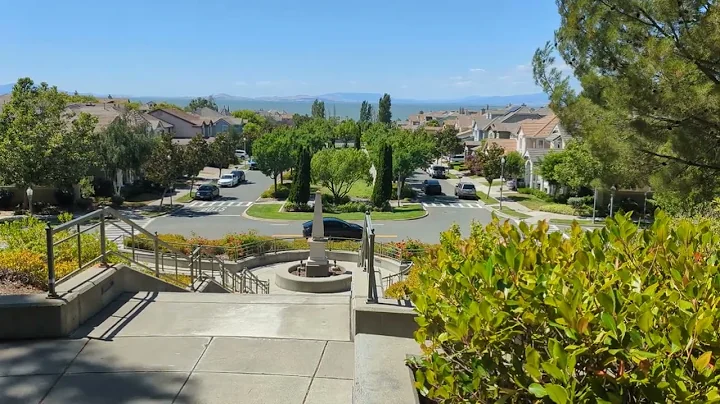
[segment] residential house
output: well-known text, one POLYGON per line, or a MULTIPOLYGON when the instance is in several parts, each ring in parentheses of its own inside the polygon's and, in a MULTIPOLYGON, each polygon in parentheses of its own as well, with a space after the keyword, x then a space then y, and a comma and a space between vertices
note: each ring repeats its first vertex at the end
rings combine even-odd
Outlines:
POLYGON ((230 114, 229 108, 225 107, 219 112, 209 108, 205 107, 195 110, 196 114, 204 118, 208 118, 212 120, 213 124, 211 137, 214 137, 223 132, 228 132, 230 128, 233 128, 236 133, 241 134, 243 129, 243 125, 247 122, 243 119, 234 117, 230 114))
POLYGON ((528 120, 534 120, 542 118, 550 113, 549 109, 545 108, 534 109, 523 105, 511 107, 503 110, 486 110, 481 118, 477 120, 473 126, 474 140, 489 139, 509 139, 513 138, 519 128, 521 122, 528 120))
POLYGON ((206 138, 214 137, 213 120, 209 118, 205 118, 200 116, 175 109, 167 108, 161 108, 149 112, 149 115, 172 125, 172 129, 170 133, 172 133, 174 138, 179 139, 190 139, 198 134, 202 134, 206 138))
POLYGON ((565 148, 569 138, 560 125, 559 118, 553 114, 551 114, 538 119, 522 122, 517 132, 516 145, 517 149, 526 161, 525 168, 525 182, 528 187, 540 189, 548 193, 554 193, 552 187, 537 171, 542 158, 554 149, 559 150, 565 148))

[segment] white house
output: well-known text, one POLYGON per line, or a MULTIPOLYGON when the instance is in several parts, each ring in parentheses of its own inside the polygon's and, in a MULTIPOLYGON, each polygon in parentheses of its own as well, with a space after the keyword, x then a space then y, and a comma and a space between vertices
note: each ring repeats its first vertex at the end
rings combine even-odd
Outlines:
POLYGON ((533 188, 540 189, 550 194, 554 191, 551 186, 538 172, 538 166, 543 157, 554 150, 561 150, 565 148, 570 138, 562 128, 557 116, 550 114, 539 119, 526 121, 523 122, 517 132, 517 149, 526 160, 525 179, 526 186, 533 188))

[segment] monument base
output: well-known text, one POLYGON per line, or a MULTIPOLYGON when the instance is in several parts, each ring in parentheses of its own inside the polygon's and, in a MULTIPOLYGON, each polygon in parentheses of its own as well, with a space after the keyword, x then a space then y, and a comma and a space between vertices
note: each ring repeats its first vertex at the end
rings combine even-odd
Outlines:
POLYGON ((326 241, 319 241, 311 240, 309 243, 310 254, 306 266, 306 277, 325 277, 330 276, 330 264, 326 257, 326 241))

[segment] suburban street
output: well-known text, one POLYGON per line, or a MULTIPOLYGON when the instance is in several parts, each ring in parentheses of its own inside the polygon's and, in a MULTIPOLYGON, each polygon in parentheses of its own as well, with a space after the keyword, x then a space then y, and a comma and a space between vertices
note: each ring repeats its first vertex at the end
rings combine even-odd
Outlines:
MULTIPOLYGON (((276 221, 254 220, 242 215, 258 199, 263 191, 272 185, 273 181, 258 171, 245 171, 248 182, 232 188, 221 188, 221 199, 213 201, 196 201, 188 203, 185 207, 168 215, 152 219, 147 224, 146 229, 153 232, 182 234, 188 236, 194 234, 209 238, 219 238, 229 233, 247 232, 253 230, 263 235, 279 237, 301 237, 301 220, 276 221)), ((427 242, 439 242, 439 235, 454 223, 458 223, 464 236, 469 234, 470 224, 473 220, 488 224, 491 218, 490 212, 482 207, 482 203, 474 200, 466 200, 458 201, 453 192, 454 186, 453 180, 440 180, 445 195, 440 196, 426 197, 421 194, 422 181, 430 177, 419 171, 409 181, 409 185, 419 190, 420 200, 430 214, 422 219, 402 221, 375 221, 377 239, 388 240, 417 239, 427 242)))

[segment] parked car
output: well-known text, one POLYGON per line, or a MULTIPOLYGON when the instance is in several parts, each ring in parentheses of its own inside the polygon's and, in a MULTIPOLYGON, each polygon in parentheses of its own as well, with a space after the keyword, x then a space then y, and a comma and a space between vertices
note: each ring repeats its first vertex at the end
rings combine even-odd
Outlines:
POLYGON ((251 170, 256 170, 258 169, 257 164, 255 161, 251 160, 248 163, 248 169, 251 170))
POLYGON ((218 181, 218 185, 221 187, 233 187, 237 185, 238 185, 239 181, 238 177, 231 173, 226 173, 228 174, 223 174, 218 181))
MULTIPOLYGON (((362 226, 355 224, 346 222, 340 219, 334 218, 323 218, 324 232, 325 237, 329 238, 344 239, 362 239, 362 235, 363 231, 362 226)), ((307 222, 303 223, 303 237, 311 237, 313 224, 311 220, 307 222)))
POLYGON ((465 161, 465 155, 463 154, 457 154, 450 157, 449 160, 452 163, 464 163, 465 161))
POLYGON ((245 150, 239 149, 237 150, 235 150, 235 155, 240 159, 246 159, 248 156, 245 150))
POLYGON ((423 183, 423 190, 426 196, 427 195, 441 195, 442 193, 442 189, 441 185, 438 180, 433 179, 429 179, 431 180, 424 180, 423 183))
POLYGON ((246 179, 244 171, 240 170, 234 170, 230 173, 237 177, 238 183, 239 184, 246 182, 246 179))
POLYGON ((461 199, 466 198, 477 199, 477 192, 474 184, 467 182, 461 182, 456 185, 455 190, 455 196, 461 199))
POLYGON ((204 184, 199 187, 195 195, 195 199, 206 200, 212 200, 216 198, 220 197, 220 190, 218 186, 211 184, 204 184))
POLYGON ((446 178, 446 167, 437 165, 433 165, 428 168, 428 174, 433 178, 446 178))

